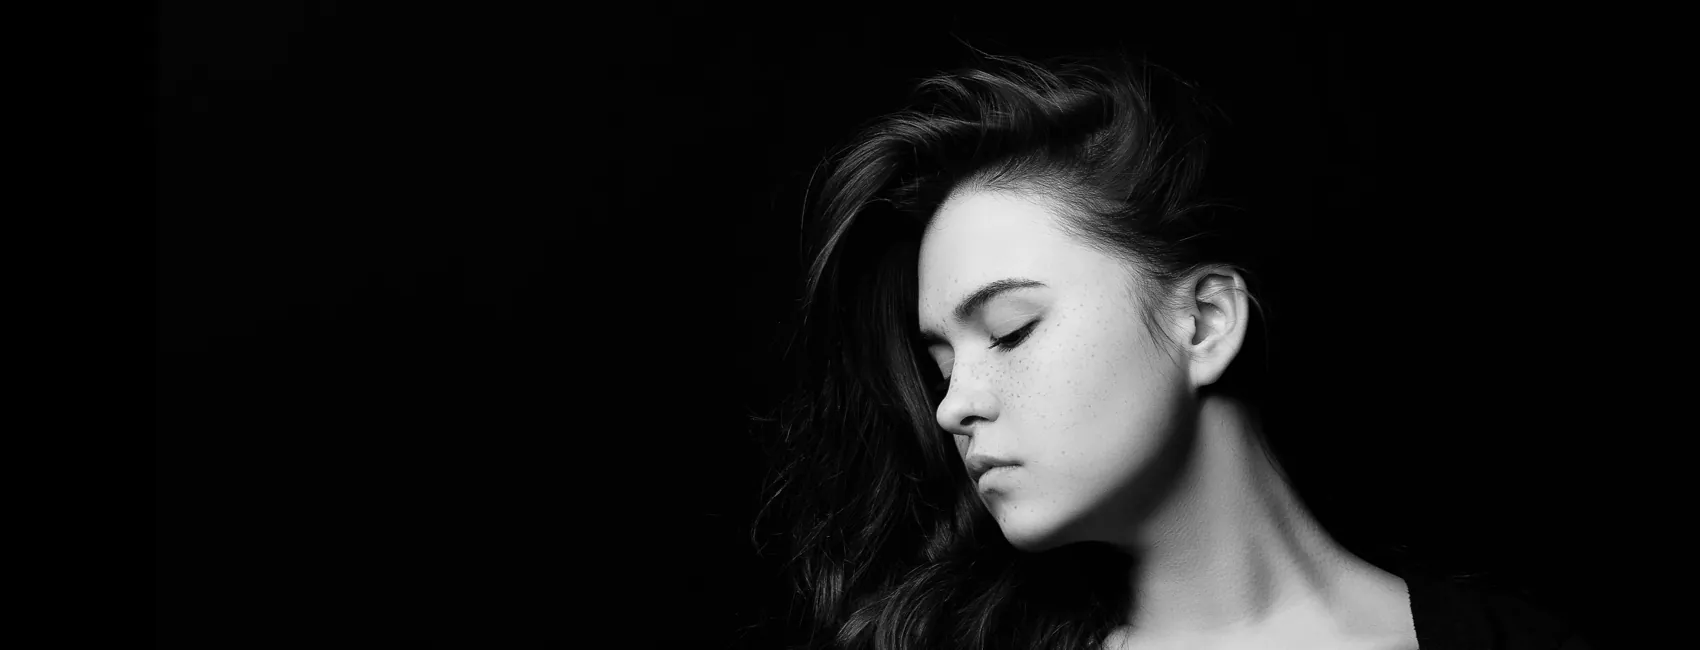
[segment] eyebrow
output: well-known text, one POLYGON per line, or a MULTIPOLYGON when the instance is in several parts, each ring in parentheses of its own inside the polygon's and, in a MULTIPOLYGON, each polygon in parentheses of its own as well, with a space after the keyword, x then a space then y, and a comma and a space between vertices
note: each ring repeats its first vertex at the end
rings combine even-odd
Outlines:
MULTIPOLYGON (((980 287, 968 295, 953 309, 952 313, 955 323, 960 324, 966 323, 977 312, 993 299, 1006 292, 1013 290, 1046 286, 1041 282, 1024 278, 1007 278, 994 281, 980 287)), ((948 342, 942 334, 923 328, 921 332, 922 339, 929 344, 948 342)))

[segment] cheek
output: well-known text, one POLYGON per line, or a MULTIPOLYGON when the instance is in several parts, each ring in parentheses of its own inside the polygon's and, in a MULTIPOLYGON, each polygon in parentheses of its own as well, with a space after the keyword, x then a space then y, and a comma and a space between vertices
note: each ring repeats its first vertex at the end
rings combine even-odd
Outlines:
POLYGON ((1053 432, 1048 446, 1060 464, 1074 471, 1089 475, 1114 470, 1137 458, 1167 431, 1174 413, 1171 405, 1173 376, 1130 345, 1100 346, 1102 353, 1072 356, 1055 364, 1045 384, 1054 387, 1045 398, 1044 421, 1038 428, 1053 432))

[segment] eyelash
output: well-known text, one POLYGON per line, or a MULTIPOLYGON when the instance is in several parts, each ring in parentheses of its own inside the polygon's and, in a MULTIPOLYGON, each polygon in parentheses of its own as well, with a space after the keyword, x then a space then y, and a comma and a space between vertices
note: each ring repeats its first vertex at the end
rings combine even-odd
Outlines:
MULTIPOLYGON (((1035 320, 1021 328, 1002 337, 993 340, 993 344, 990 349, 999 349, 1005 351, 1013 350, 1023 342, 1040 321, 1035 320)), ((934 386, 939 396, 948 391, 949 378, 944 378, 934 386)))
POLYGON ((1039 321, 1035 320, 1019 329, 1003 337, 994 340, 993 347, 1008 351, 1020 345, 1039 321))

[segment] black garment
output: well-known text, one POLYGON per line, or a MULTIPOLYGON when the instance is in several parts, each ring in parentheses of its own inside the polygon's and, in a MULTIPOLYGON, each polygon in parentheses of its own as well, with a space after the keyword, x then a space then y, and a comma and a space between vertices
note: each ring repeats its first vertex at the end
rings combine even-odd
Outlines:
POLYGON ((1577 636, 1571 625, 1556 615, 1504 590, 1484 585, 1465 584, 1406 563, 1401 574, 1407 585, 1420 650, 1596 650, 1593 646, 1577 636))

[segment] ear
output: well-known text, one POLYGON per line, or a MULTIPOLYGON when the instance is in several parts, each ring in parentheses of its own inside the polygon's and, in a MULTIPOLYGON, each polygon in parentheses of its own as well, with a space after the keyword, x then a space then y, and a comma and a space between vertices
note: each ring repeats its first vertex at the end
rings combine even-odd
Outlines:
POLYGON ((1188 308, 1181 316, 1182 331, 1189 358, 1189 376, 1194 389, 1212 384, 1220 379, 1242 346, 1249 320, 1246 286, 1240 274, 1231 268, 1213 267, 1198 274, 1186 284, 1188 308))

